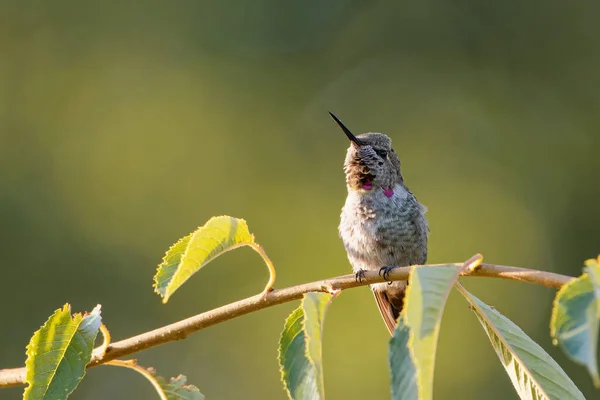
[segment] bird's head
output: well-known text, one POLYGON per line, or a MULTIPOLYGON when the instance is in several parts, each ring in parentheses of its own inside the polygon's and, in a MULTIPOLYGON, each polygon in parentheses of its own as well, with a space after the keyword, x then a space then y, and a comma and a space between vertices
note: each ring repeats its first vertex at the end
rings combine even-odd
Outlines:
POLYGON ((334 114, 330 113, 332 117, 337 123, 351 142, 347 152, 344 164, 344 169, 346 176, 346 182, 349 190, 362 191, 369 191, 378 187, 385 188, 391 188, 398 183, 402 184, 403 182, 400 165, 400 159, 392 147, 391 139, 386 135, 382 133, 366 133, 355 136, 334 114))

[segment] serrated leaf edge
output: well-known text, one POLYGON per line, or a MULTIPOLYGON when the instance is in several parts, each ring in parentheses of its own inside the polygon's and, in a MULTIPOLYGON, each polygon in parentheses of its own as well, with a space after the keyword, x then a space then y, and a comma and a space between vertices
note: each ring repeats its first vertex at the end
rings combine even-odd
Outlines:
MULTIPOLYGON (((161 400, 169 400, 168 398, 167 391, 160 385, 159 379, 161 379, 167 384, 172 384, 173 381, 183 377, 187 382, 187 376, 180 374, 175 377, 171 377, 169 381, 168 381, 163 377, 157 374, 156 370, 151 367, 144 367, 138 364, 136 359, 132 359, 128 360, 112 360, 104 364, 109 365, 123 367, 131 369, 137 372, 149 381, 155 389, 161 400)), ((197 386, 190 384, 184 385, 178 387, 180 388, 198 392, 203 397, 204 397, 197 386)), ((179 397, 181 397, 176 392, 172 392, 179 397)))
POLYGON ((281 382, 282 382, 288 398, 291 399, 293 398, 289 388, 285 380, 284 370, 284 366, 282 360, 282 354, 283 356, 281 345, 281 340, 286 331, 286 327, 288 326, 288 321, 291 321, 292 317, 294 316, 296 312, 301 311, 301 316, 303 320, 301 324, 304 326, 305 315, 301 304, 293 310, 286 318, 284 322, 284 328, 281 333, 280 336, 278 350, 278 355, 280 378, 281 382))
MULTIPOLYGON (((187 240, 189 244, 192 236, 195 231, 183 237, 182 237, 169 247, 158 266, 157 271, 153 278, 153 285, 154 291, 162 297, 162 294, 159 292, 158 287, 159 281, 158 283, 158 278, 160 271, 163 266, 167 261, 168 255, 171 251, 182 243, 187 240)), ((180 261, 183 255, 183 251, 179 259, 180 261)), ((186 247, 187 249, 187 244, 186 247)))
MULTIPOLYGON (((535 382, 538 389, 546 398, 550 399, 550 397, 543 388, 542 386, 533 375, 531 370, 527 367, 523 361, 516 353, 513 347, 509 345, 504 337, 500 334, 495 326, 485 317, 483 312, 473 299, 471 294, 458 282, 456 285, 457 288, 469 303, 473 309, 477 309, 479 312, 475 313, 478 319, 482 318, 486 324, 502 342, 507 348, 511 350, 511 354, 515 359, 519 361, 519 365, 528 372, 528 376, 531 381, 535 382)), ((495 347, 493 351, 496 351, 495 347)))
MULTIPOLYGON (((315 360, 313 360, 309 353, 309 342, 310 338, 306 334, 306 317, 304 305, 307 295, 311 293, 316 294, 327 294, 330 296, 323 309, 323 314, 319 316, 321 323, 320 322, 321 336, 323 335, 323 323, 325 313, 334 298, 335 298, 340 294, 340 290, 333 293, 321 292, 310 292, 304 294, 299 306, 294 309, 286 318, 284 324, 284 328, 280 336, 279 345, 281 345, 281 339, 286 330, 288 323, 292 318, 296 312, 301 311, 301 328, 300 333, 304 333, 304 355, 311 365, 316 369, 316 365, 315 360)), ((280 378, 289 399, 293 399, 292 395, 284 377, 284 367, 282 362, 282 352, 281 346, 278 346, 278 355, 280 378)), ((323 387, 320 387, 321 391, 325 391, 323 387)), ((322 378, 320 383, 323 383, 322 378)))
MULTIPOLYGON (((101 305, 99 304, 95 306, 91 312, 79 313, 71 314, 71 306, 68 302, 63 307, 55 310, 48 318, 45 322, 39 329, 35 331, 26 347, 26 365, 27 371, 33 361, 34 361, 32 352, 34 347, 32 343, 34 339, 37 335, 41 335, 41 332, 54 317, 59 315, 59 313, 67 313, 70 319, 70 322, 77 324, 77 327, 70 337, 69 342, 62 351, 62 354, 59 359, 60 361, 53 370, 49 382, 52 382, 61 363, 65 356, 65 354, 75 336, 78 332, 80 326, 84 319, 95 313, 100 313, 101 309, 101 305)), ((33 385, 33 382, 29 382, 27 372, 26 375, 26 381, 27 385, 24 393, 24 397, 33 385)), ((43 396, 45 396, 51 384, 48 384, 45 389, 43 396)), ((86 368, 84 367, 83 373, 79 381, 85 376, 86 368)))

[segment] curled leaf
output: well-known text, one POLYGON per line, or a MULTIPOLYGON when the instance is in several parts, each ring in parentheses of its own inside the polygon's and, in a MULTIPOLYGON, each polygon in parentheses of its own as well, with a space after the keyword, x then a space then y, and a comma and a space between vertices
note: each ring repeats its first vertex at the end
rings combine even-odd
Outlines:
POLYGON ((242 246, 249 246, 261 255, 269 268, 270 278, 265 288, 265 294, 272 286, 275 279, 275 269, 261 246, 254 241, 254 237, 249 231, 245 220, 227 216, 212 217, 206 224, 189 235, 182 238, 168 250, 161 263, 154 278, 154 287, 156 292, 163 297, 163 303, 167 302, 171 295, 196 272, 218 256, 226 252, 242 246))

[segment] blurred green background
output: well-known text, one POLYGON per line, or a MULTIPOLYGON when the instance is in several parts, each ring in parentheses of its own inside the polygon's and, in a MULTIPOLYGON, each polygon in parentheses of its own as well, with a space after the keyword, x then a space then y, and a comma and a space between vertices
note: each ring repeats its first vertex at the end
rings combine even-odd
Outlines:
MULTIPOLYGON (((389 133, 401 158, 406 182, 430 211, 430 263, 461 261, 480 251, 488 262, 579 274, 584 260, 600 253, 599 168, 597 153, 600 136, 600 2, 526 1, 296 1, 254 0, 157 2, 3 1, 0 16, 0 240, 2 263, 0 368, 23 366, 28 339, 53 311, 69 301, 75 311, 86 311, 101 302, 105 321, 115 341, 259 292, 268 277, 261 259, 248 248, 226 254, 196 275, 164 306, 152 290, 152 276, 166 248, 212 216, 226 214, 244 218, 278 268, 277 288, 351 272, 336 229, 346 190, 341 167, 348 141, 326 112, 333 111, 355 132, 375 131, 389 133)), ((297 303, 288 303, 212 327, 183 340, 137 354, 138 361, 167 377, 183 373, 211 399, 284 399, 277 363, 277 343, 284 319, 297 303)), ((345 291, 330 307, 325 327, 324 352, 326 390, 330 399, 388 398, 387 333, 368 288, 345 291)), ((453 292, 443 320, 435 379, 436 399, 516 399, 511 384, 466 302, 453 292)), ((548 327, 553 291, 521 283, 465 278, 466 287, 517 323, 554 356, 589 398, 598 396, 583 368, 573 365, 551 345, 548 327)), ((133 372, 108 366, 91 369, 71 399, 156 399, 148 382, 133 372)), ((0 390, 0 399, 20 399, 22 388, 0 390)))

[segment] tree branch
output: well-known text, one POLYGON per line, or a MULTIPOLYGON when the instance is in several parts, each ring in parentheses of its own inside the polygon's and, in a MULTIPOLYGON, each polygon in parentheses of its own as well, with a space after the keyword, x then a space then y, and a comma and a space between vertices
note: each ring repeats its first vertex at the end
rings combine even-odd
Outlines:
MULTIPOLYGON (((301 298, 305 293, 314 292, 331 292, 385 281, 376 271, 366 271, 361 283, 357 281, 354 275, 347 275, 271 291, 266 294, 259 294, 188 318, 133 337, 109 344, 108 347, 100 346, 93 351, 92 359, 88 367, 99 365, 155 346, 177 340, 181 340, 193 333, 219 323, 262 309, 301 298)), ((489 277, 501 278, 533 283, 556 289, 573 279, 572 277, 549 272, 513 267, 481 263, 478 267, 463 270, 462 276, 489 277)), ((26 368, 0 369, 0 388, 21 385, 25 384, 26 368)), ((412 267, 398 267, 389 272, 389 280, 406 280, 412 267)), ((430 264, 429 266, 449 265, 447 264, 430 264)), ((463 262, 451 265, 464 266, 463 262)))

